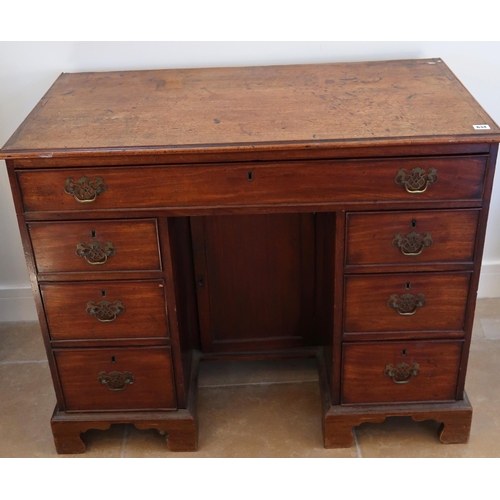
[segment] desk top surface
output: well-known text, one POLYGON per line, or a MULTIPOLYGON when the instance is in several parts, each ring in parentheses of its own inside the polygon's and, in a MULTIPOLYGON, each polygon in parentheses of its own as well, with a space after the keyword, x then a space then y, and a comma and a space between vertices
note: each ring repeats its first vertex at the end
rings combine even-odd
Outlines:
POLYGON ((1 150, 0 158, 60 156, 86 154, 154 152, 253 150, 328 147, 361 147, 365 146, 445 143, 496 142, 500 141, 500 129, 440 59, 422 59, 378 62, 250 67, 127 71, 119 72, 63 73, 1 150), (472 125, 486 125, 490 127, 477 130, 472 125))

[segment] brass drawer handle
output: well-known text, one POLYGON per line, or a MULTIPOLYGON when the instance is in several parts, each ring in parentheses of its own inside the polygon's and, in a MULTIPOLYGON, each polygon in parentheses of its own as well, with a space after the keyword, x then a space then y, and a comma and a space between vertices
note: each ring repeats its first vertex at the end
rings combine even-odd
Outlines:
POLYGON ((82 177, 75 182, 74 183, 73 178, 66 179, 65 183, 64 192, 67 194, 73 195, 76 201, 80 203, 87 203, 94 202, 98 195, 107 191, 107 187, 104 181, 101 177, 97 177, 93 180, 86 177, 82 177))
POLYGON ((90 316, 95 316, 97 320, 103 323, 110 322, 114 321, 119 315, 123 314, 126 310, 122 303, 120 301, 116 300, 113 304, 107 301, 100 301, 97 305, 92 301, 88 302, 87 305, 86 311, 90 316))
POLYGON ((109 372, 111 373, 107 374, 103 371, 98 374, 98 381, 103 385, 107 386, 108 389, 112 391, 121 391, 125 389, 127 385, 130 385, 134 383, 135 379, 131 373, 127 371, 123 373, 123 374, 117 371, 109 372))
POLYGON ((422 237, 419 233, 413 232, 404 235, 403 237, 403 233, 396 234, 392 242, 392 246, 400 249, 404 256, 416 256, 420 255, 423 251, 425 247, 429 247, 433 244, 433 240, 431 234, 427 232, 422 237))
POLYGON ((426 174, 425 170, 420 168, 413 168, 409 174, 405 171, 407 170, 403 168, 398 171, 396 178, 395 176, 394 182, 399 185, 403 185, 408 193, 415 194, 420 194, 425 192, 431 184, 437 183, 438 179, 437 170, 434 168, 429 168, 426 174))
POLYGON ((102 265, 106 263, 108 259, 108 257, 116 255, 116 249, 111 241, 103 243, 95 241, 88 243, 81 242, 76 245, 76 255, 85 258, 86 262, 92 265, 102 265))
POLYGON ((400 363, 395 366, 392 364, 387 364, 383 373, 386 376, 392 378, 393 382, 397 384, 405 384, 409 382, 412 378, 420 373, 420 368, 418 363, 413 363, 411 367, 405 363, 400 363))
POLYGON ((396 294, 392 294, 387 302, 387 306, 395 309, 397 313, 403 316, 410 316, 415 314, 419 308, 426 305, 426 300, 424 294, 419 294, 416 297, 409 293, 407 293, 400 296, 396 294))

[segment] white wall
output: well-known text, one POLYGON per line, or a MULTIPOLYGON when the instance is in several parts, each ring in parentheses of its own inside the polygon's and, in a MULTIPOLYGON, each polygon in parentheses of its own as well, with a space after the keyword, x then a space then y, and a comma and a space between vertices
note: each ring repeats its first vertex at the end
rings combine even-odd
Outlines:
MULTIPOLYGON (((500 100, 497 95, 500 79, 500 42, 494 42, 0 42, 0 143, 3 145, 61 72, 194 67, 258 65, 376 60, 411 58, 441 57, 498 124, 500 121, 500 100)), ((0 161, 0 321, 10 321, 36 319, 9 185, 4 163, 0 161)), ((480 297, 500 297, 500 173, 494 186, 479 293, 480 297)))

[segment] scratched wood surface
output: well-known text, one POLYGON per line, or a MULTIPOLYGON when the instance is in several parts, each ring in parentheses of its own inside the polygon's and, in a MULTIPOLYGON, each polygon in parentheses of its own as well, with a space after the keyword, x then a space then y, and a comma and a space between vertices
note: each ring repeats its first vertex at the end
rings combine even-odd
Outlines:
POLYGON ((127 152, 145 148, 161 152, 173 150, 256 149, 296 147, 321 147, 327 143, 347 147, 386 143, 394 145, 418 142, 437 143, 499 140, 500 129, 486 113, 440 59, 309 65, 160 70, 62 74, 0 152, 1 157, 12 158, 44 153, 48 155, 67 152, 98 153, 116 150, 127 152), (490 130, 473 130, 476 124, 489 126, 490 130))

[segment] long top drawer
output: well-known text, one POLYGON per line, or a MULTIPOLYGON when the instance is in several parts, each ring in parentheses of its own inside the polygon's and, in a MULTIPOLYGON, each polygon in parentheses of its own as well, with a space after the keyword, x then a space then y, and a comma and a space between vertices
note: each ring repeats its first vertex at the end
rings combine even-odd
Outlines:
POLYGON ((180 207, 215 207, 220 206, 368 202, 397 201, 481 200, 482 194, 486 157, 450 157, 378 160, 326 161, 180 166, 69 168, 49 170, 21 170, 17 172, 25 211, 83 211, 109 209, 180 207))

